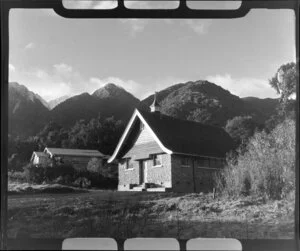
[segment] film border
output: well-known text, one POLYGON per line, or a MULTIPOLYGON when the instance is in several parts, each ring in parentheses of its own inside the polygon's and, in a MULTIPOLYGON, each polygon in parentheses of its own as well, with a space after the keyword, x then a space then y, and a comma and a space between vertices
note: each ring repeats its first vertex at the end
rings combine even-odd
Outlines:
MULTIPOLYGON (((299 73, 299 0, 263 0, 257 1, 243 0, 239 9, 233 10, 199 10, 187 8, 187 0, 179 0, 179 7, 175 9, 127 9, 124 4, 124 0, 118 0, 118 7, 113 9, 95 10, 88 10, 66 9, 63 5, 62 0, 0 0, 1 22, 1 236, 1 249, 7 249, 7 238, 6 234, 7 228, 7 161, 8 124, 2 121, 8 121, 8 75, 9 53, 9 10, 16 8, 20 8, 24 9, 28 8, 33 9, 49 8, 54 10, 57 14, 67 18, 166 18, 171 19, 178 18, 182 19, 225 18, 240 18, 246 15, 252 9, 260 9, 264 8, 271 9, 290 9, 294 10, 296 19, 295 35, 297 69, 299 73)), ((254 248, 256 250, 282 250, 286 248, 296 249, 299 245, 299 168, 296 168, 296 185, 295 218, 295 238, 292 243, 285 240, 240 240, 244 250, 250 250, 254 248)), ((299 167, 299 74, 298 74, 297 83, 297 118, 296 137, 298 144, 296 144, 296 166, 299 167)), ((42 249, 48 246, 53 248, 61 246, 62 240, 33 240, 29 243, 35 244, 42 249)), ((121 250, 124 240, 120 240, 117 244, 121 250)), ((183 249, 186 245, 180 241, 180 245, 183 249)))

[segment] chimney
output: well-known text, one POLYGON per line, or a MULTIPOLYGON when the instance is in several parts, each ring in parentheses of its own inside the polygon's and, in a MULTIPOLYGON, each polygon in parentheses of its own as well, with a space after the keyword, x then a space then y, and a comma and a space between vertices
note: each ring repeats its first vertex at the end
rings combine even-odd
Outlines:
POLYGON ((160 112, 160 106, 157 101, 156 99, 157 95, 157 91, 156 93, 155 91, 154 98, 152 105, 150 106, 151 112, 160 112))

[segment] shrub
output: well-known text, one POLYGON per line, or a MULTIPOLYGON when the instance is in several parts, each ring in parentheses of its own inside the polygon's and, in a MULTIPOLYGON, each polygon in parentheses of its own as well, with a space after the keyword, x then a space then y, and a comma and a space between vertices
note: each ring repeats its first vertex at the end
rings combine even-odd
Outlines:
POLYGON ((101 159, 93 158, 88 162, 87 166, 87 170, 90 172, 95 173, 100 173, 102 166, 102 161, 101 159))
POLYGON ((24 172, 27 182, 32 183, 41 184, 45 179, 44 172, 44 168, 36 166, 30 163, 24 167, 24 172))
POLYGON ((78 187, 85 188, 89 188, 91 185, 91 181, 85 177, 80 177, 76 179, 73 183, 73 185, 78 187))
POLYGON ((100 174, 104 177, 109 178, 118 178, 118 168, 116 164, 111 164, 105 163, 104 164, 102 160, 96 158, 92 158, 88 163, 87 167, 87 171, 92 172, 90 173, 100 174))
POLYGON ((231 196, 248 195, 252 194, 265 196, 271 199, 279 199, 287 196, 292 191, 295 189, 295 122, 292 120, 286 120, 277 126, 271 133, 261 132, 255 134, 249 141, 244 152, 237 155, 236 159, 229 159, 227 167, 223 171, 217 178, 217 188, 224 193, 231 196))
POLYGON ((23 182, 27 181, 26 180, 25 172, 24 171, 22 172, 10 172, 9 170, 8 175, 8 179, 12 181, 23 182))
POLYGON ((45 167, 44 170, 44 174, 45 180, 46 182, 50 182, 56 179, 61 176, 72 175, 73 175, 75 170, 72 166, 73 165, 65 164, 60 164, 52 167, 45 167))
POLYGON ((105 176, 99 171, 97 172, 92 169, 92 172, 90 169, 78 170, 74 169, 71 164, 57 164, 53 166, 49 167, 39 167, 29 164, 24 167, 24 176, 27 182, 32 183, 40 184, 44 182, 48 183, 52 183, 52 182, 65 185, 73 185, 79 187, 87 188, 91 187, 116 189, 118 182, 117 176, 112 176, 109 172, 109 175, 105 176))
POLYGON ((70 165, 64 165, 62 164, 54 166, 49 167, 41 167, 30 164, 29 164, 24 167, 24 171, 27 182, 39 184, 46 182, 48 183, 57 180, 60 176, 63 179, 59 179, 60 184, 66 184, 67 182, 70 183, 71 176, 74 175, 74 168, 70 165))

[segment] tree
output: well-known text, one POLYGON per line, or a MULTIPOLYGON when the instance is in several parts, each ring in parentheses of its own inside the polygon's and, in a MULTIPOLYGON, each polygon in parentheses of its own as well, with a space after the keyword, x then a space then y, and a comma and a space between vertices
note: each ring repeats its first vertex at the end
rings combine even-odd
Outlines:
POLYGON ((279 113, 283 113, 285 115, 291 111, 295 111, 295 106, 294 108, 295 103, 291 98, 292 95, 296 94, 297 75, 297 71, 296 64, 292 62, 280 66, 276 73, 275 74, 272 79, 269 80, 269 84, 277 91, 277 93, 281 95, 280 100, 281 105, 280 108, 279 113))
POLYGON ((93 158, 88 162, 87 167, 87 171, 94 173, 96 173, 101 174, 101 170, 103 166, 102 164, 102 160, 97 158, 93 158))
POLYGON ((61 147, 62 141, 66 139, 65 129, 57 123, 51 121, 47 124, 44 127, 37 135, 36 138, 38 139, 39 143, 40 147, 39 145, 40 150, 44 150, 42 149, 47 146, 50 147, 61 147))
POLYGON ((254 121, 252 117, 250 116, 237 116, 232 119, 227 121, 227 123, 225 127, 226 132, 231 136, 237 145, 242 145, 246 144, 247 140, 253 135, 256 129, 260 129, 260 125, 254 121))

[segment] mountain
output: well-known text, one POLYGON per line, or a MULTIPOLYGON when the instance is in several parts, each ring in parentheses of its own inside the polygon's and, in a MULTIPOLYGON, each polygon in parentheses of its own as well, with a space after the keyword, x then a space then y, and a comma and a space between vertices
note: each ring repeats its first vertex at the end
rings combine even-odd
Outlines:
POLYGON ((8 132, 13 136, 18 136, 22 138, 28 136, 33 135, 37 132, 43 127, 49 116, 49 112, 48 108, 44 106, 43 102, 41 101, 41 97, 34 93, 30 91, 23 85, 21 85, 15 82, 11 82, 9 85, 9 95, 8 114, 9 118, 8 123, 8 132))
POLYGON ((276 111, 276 109, 279 104, 279 99, 275 99, 269 98, 262 99, 255 97, 246 97, 241 99, 250 106, 260 111, 265 114, 274 114, 276 111))
POLYGON ((64 96, 51 100, 47 103, 48 106, 50 110, 57 106, 57 105, 61 103, 71 97, 67 95, 64 95, 64 96))
MULTIPOLYGON (((157 92, 156 98, 159 103, 165 99, 170 93, 179 89, 185 85, 183 83, 179 83, 171 86, 165 89, 160 91, 161 92, 157 92)), ((143 100, 142 103, 146 105, 146 106, 150 106, 152 104, 154 96, 154 94, 151 95, 143 100)))
MULTIPOLYGON (((267 102, 262 101, 261 103, 242 99, 230 93, 230 92, 215 84, 207 81, 200 80, 198 81, 192 81, 182 84, 178 84, 165 89, 157 93, 157 99, 161 106, 162 113, 171 116, 183 119, 195 121, 218 126, 225 126, 228 119, 230 119, 236 116, 250 115, 259 123, 263 123, 269 117, 276 102, 267 102), (260 109, 262 108, 266 102, 266 108, 264 109, 260 109)), ((143 104, 150 105, 154 95, 152 95, 142 101, 143 104)))
POLYGON ((36 96, 47 109, 50 110, 50 107, 47 101, 44 100, 40 95, 36 94, 35 93, 36 96))
POLYGON ((113 116, 117 119, 127 122, 135 108, 143 108, 139 100, 122 88, 114 84, 108 84, 103 87, 95 91, 92 95, 85 93, 72 97, 57 105, 50 113, 51 120, 52 120, 61 125, 67 127, 72 126, 77 121, 81 119, 88 120, 98 116, 99 114, 104 118, 113 116))
MULTIPOLYGON (((87 121, 100 115, 104 119, 112 116, 127 123, 135 108, 147 110, 153 101, 153 94, 142 101, 141 101, 121 87, 111 83, 108 84, 95 91, 93 94, 85 93, 68 98, 63 101, 64 96, 54 102, 62 101, 50 111, 43 104, 43 100, 36 94, 30 91, 24 86, 17 83, 9 83, 9 133, 13 135, 23 137, 36 135, 48 122, 52 121, 64 127, 71 127, 78 121, 83 119, 87 121)), ((157 93, 157 99, 161 106, 162 113, 178 118, 195 121, 218 126, 225 126, 228 119, 238 116, 250 115, 259 123, 264 123, 275 111, 278 101, 277 99, 261 99, 253 97, 241 98, 232 94, 228 91, 217 85, 206 81, 199 80, 176 84, 165 89, 157 93)))

